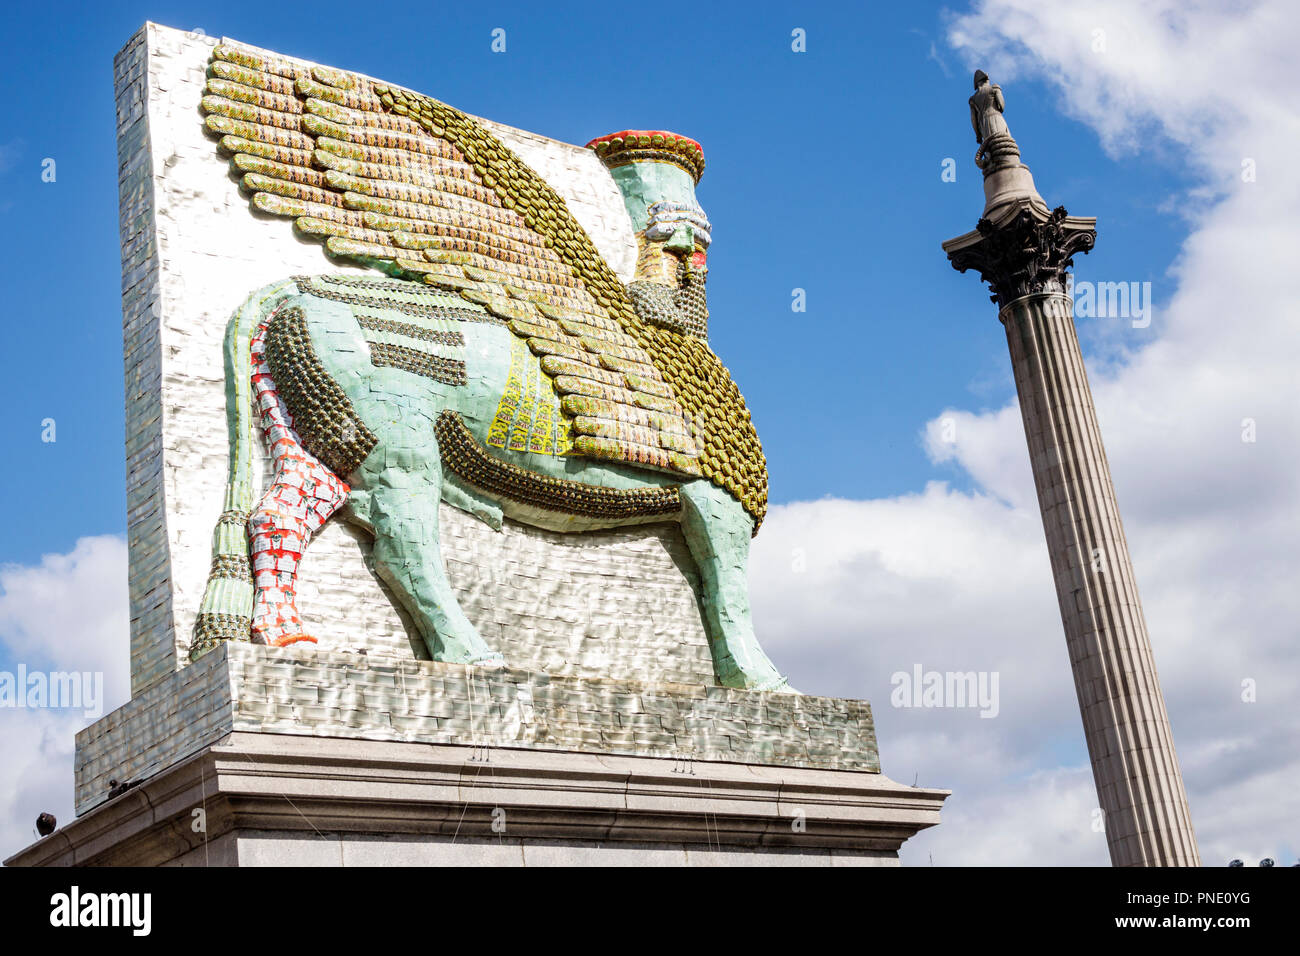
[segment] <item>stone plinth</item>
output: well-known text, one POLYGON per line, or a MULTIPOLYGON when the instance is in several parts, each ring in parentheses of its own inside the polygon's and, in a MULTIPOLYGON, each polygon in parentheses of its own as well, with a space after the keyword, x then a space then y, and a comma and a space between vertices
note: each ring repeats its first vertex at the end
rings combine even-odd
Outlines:
POLYGON ((864 701, 747 691, 701 685, 574 678, 509 668, 488 669, 295 647, 280 649, 230 641, 82 731, 76 739, 76 810, 81 814, 107 800, 111 781, 126 784, 145 779, 230 733, 244 731, 341 738, 653 756, 686 760, 771 764, 790 767, 879 772, 871 707, 864 701))
POLYGON ((493 747, 372 741, 235 731, 225 734, 187 759, 113 798, 5 862, 11 866, 108 865, 613 865, 896 865, 899 845, 919 830, 936 824, 947 792, 906 787, 876 773, 493 747))
POLYGON ((77 820, 7 861, 8 865, 493 864, 737 865, 742 864, 890 865, 902 843, 918 830, 936 824, 946 792, 901 786, 880 773, 870 706, 862 701, 745 691, 703 685, 605 680, 326 651, 306 646, 278 649, 230 641, 112 712, 77 736, 77 820))

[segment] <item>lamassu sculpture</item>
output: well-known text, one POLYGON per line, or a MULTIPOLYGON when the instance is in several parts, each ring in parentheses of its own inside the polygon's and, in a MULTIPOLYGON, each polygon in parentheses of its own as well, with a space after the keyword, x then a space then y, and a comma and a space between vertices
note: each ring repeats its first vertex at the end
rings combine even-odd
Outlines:
POLYGON ((292 217, 297 231, 340 260, 372 267, 376 273, 293 277, 256 291, 230 321, 225 341, 231 449, 225 508, 214 533, 214 560, 193 635, 192 658, 231 638, 281 646, 306 639, 296 600, 298 565, 309 538, 336 512, 374 534, 373 566, 412 616, 434 660, 481 664, 500 660, 460 609, 439 554, 439 502, 446 502, 499 528, 504 517, 551 530, 574 532, 656 521, 679 521, 701 577, 701 602, 719 684, 762 690, 789 689, 754 637, 746 581, 749 544, 766 511, 767 477, 762 450, 739 390, 707 343, 706 266, 711 229, 693 190, 705 166, 699 144, 668 132, 623 131, 591 142, 621 190, 639 243, 636 274, 625 287, 555 192, 482 124, 441 102, 348 73, 283 61, 224 44, 215 48, 202 109, 259 212, 292 217), (275 466, 273 483, 254 501, 250 426, 256 413, 275 466))

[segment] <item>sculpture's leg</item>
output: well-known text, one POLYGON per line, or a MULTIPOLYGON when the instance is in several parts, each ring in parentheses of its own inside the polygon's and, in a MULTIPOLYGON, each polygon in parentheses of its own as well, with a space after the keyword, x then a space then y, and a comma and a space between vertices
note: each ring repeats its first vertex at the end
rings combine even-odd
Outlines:
POLYGON ((376 536, 372 564, 416 620, 433 660, 469 664, 501 664, 502 655, 490 649, 463 612, 446 575, 439 539, 440 461, 429 435, 417 436, 426 449, 425 453, 411 453, 411 459, 401 470, 387 466, 368 483, 367 504, 368 520, 376 536))
POLYGON ((250 558, 254 579, 253 642, 280 646, 315 639, 304 632, 296 601, 297 572, 304 548, 312 536, 347 499, 348 486, 292 440, 283 436, 274 447, 276 473, 274 481, 249 518, 250 558))
POLYGON ((263 434, 275 466, 275 479, 249 518, 250 560, 254 581, 252 641, 278 646, 316 639, 304 633, 296 601, 297 574, 303 551, 312 536, 347 499, 349 487, 303 447, 286 407, 279 396, 264 358, 267 321, 263 320, 252 337, 250 349, 252 385, 261 416, 263 434))
POLYGON ((701 574, 702 600, 717 679, 725 686, 758 690, 789 690, 786 680, 770 661, 759 645, 752 626, 747 577, 747 567, 753 522, 738 501, 725 491, 707 481, 696 481, 681 486, 683 507, 682 524, 687 542, 701 574))

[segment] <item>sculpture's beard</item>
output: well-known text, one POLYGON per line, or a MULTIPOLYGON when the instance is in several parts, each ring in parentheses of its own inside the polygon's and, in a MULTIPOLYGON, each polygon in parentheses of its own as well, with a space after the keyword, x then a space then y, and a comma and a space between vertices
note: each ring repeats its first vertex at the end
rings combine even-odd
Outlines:
POLYGON ((646 280, 635 280, 627 284, 627 291, 639 317, 645 322, 706 340, 708 315, 706 296, 707 266, 692 267, 686 259, 679 259, 677 267, 678 288, 673 288, 660 283, 646 280))

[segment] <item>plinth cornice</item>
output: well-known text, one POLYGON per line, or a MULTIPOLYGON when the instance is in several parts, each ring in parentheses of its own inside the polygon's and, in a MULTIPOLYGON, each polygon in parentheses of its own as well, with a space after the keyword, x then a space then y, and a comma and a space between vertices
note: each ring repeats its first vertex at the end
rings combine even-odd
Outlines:
MULTIPOLYGON (((244 862, 239 840, 300 837, 325 843, 331 865, 347 864, 344 842, 355 848, 359 838, 443 846, 460 841, 521 842, 540 851, 564 841, 611 846, 698 847, 762 852, 801 851, 896 859, 898 848, 920 830, 937 824, 948 791, 911 787, 874 773, 510 748, 352 740, 304 735, 233 732, 4 861, 6 866, 160 865, 166 863, 229 865, 244 862), (204 827, 192 826, 201 807, 204 827)), ((585 857, 580 848, 565 858, 570 862, 585 857)), ((295 862, 284 848, 280 862, 295 862)))

